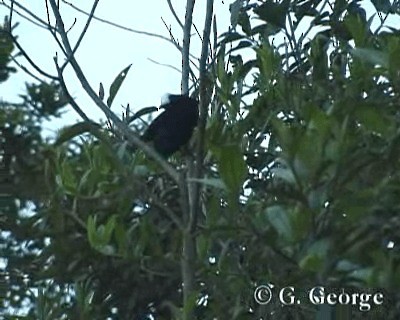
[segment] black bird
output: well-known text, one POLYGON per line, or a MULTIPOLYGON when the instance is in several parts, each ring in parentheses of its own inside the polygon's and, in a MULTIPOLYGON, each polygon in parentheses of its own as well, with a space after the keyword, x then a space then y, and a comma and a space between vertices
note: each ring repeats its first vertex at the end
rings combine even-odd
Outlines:
POLYGON ((167 101, 159 107, 165 109, 165 111, 152 121, 142 137, 143 141, 152 141, 156 151, 165 157, 169 157, 189 141, 192 135, 194 128, 197 124, 199 116, 198 103, 196 100, 185 95, 173 95, 171 94, 167 96, 167 101))

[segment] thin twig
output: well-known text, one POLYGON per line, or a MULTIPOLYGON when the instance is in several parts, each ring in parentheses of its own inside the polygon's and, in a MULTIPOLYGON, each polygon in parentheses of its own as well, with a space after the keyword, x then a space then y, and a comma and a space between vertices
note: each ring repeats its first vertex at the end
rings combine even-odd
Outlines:
POLYGON ((164 212, 169 219, 181 230, 185 229, 184 228, 181 219, 166 205, 162 203, 157 199, 153 199, 153 204, 157 207, 163 212, 164 212))
POLYGON ((55 2, 55 0, 49 0, 56 20, 57 30, 61 37, 64 48, 67 53, 67 59, 69 59, 71 65, 83 88, 92 100, 102 111, 118 128, 127 138, 130 143, 142 149, 144 153, 156 161, 172 179, 178 183, 180 183, 181 179, 178 172, 152 148, 131 131, 127 125, 114 114, 103 102, 92 88, 85 76, 81 68, 72 53, 72 49, 65 31, 63 21, 59 11, 55 2))
POLYGON ((73 49, 72 54, 74 55, 76 52, 83 38, 87 31, 93 17, 94 17, 94 13, 99 2, 99 0, 95 0, 94 2, 90 13, 84 28, 81 33, 78 40, 73 49))
POLYGON ((30 71, 23 65, 13 56, 11 56, 12 61, 22 70, 29 75, 39 82, 42 83, 44 83, 44 81, 30 71))
POLYGON ((50 18, 49 9, 48 5, 48 1, 46 0, 45 0, 46 8, 47 17, 48 21, 48 24, 51 25, 50 18))
POLYGON ((193 26, 201 42, 202 41, 203 41, 202 37, 199 31, 198 30, 196 25, 194 23, 193 26))
MULTIPOLYGON (((126 27, 110 21, 100 18, 96 16, 93 16, 93 19, 112 26, 126 31, 138 34, 161 39, 170 42, 168 43, 173 43, 176 47, 176 43, 173 42, 168 38, 161 35, 144 31, 134 29, 126 27)), ((89 16, 90 14, 81 9, 73 4, 65 0, 61 0, 64 1, 62 2, 70 6, 75 10, 85 15, 89 16)))
MULTIPOLYGON (((179 42, 176 40, 172 33, 172 31, 170 27, 168 27, 168 26, 164 19, 161 16, 161 19, 164 25, 169 33, 171 41, 175 44, 175 46, 179 47, 180 48, 179 42)), ((181 52, 181 49, 180 50, 181 52)))
POLYGON ((289 44, 293 53, 294 53, 294 57, 297 63, 297 65, 301 65, 301 53, 299 49, 299 44, 296 39, 294 27, 293 22, 289 12, 288 16, 288 20, 290 29, 290 34, 286 27, 285 30, 286 35, 288 38, 289 44))
POLYGON ((174 9, 172 4, 171 1, 172 0, 167 0, 167 2, 169 6, 170 10, 172 13, 177 22, 183 30, 184 27, 177 14, 176 13, 175 9, 174 9))
POLYGON ((33 68, 42 75, 52 80, 58 81, 57 80, 59 79, 56 77, 51 75, 44 71, 38 66, 35 63, 29 56, 22 47, 14 36, 10 33, 9 34, 13 42, 20 52, 33 68))
MULTIPOLYGON (((182 50, 180 46, 179 47, 179 42, 177 41, 172 33, 170 26, 169 28, 168 26, 162 17, 161 18, 161 19, 170 35, 172 41, 175 42, 177 47, 180 51, 180 52, 182 56, 182 50)), ((190 88, 194 87, 194 85, 197 81, 197 79, 191 67, 189 65, 189 72, 193 83, 194 83, 190 88)), ((197 65, 196 64, 193 60, 193 59, 197 59, 198 61, 198 58, 193 55, 189 53, 190 61, 190 63, 198 69, 197 65)), ((179 73, 183 72, 179 70, 179 73)), ((188 92, 190 91, 189 89, 188 92)))
MULTIPOLYGON (((77 41, 73 50, 72 51, 72 55, 70 56, 74 56, 83 39, 83 38, 86 33, 94 15, 95 10, 99 2, 99 0, 95 0, 94 2, 90 13, 84 28, 81 33, 77 41)), ((69 62, 67 58, 66 60, 61 68, 63 71, 65 67, 69 62)))
POLYGON ((74 22, 72 24, 68 29, 66 32, 67 32, 67 34, 71 31, 76 24, 77 20, 78 19, 74 18, 74 22))
POLYGON ((190 44, 191 32, 193 12, 194 8, 195 0, 187 0, 186 7, 185 19, 185 23, 183 31, 183 35, 182 58, 182 71, 181 90, 183 94, 188 94, 189 83, 190 63, 189 57, 190 49, 190 44))
POLYGON ((77 224, 85 230, 87 230, 87 228, 86 223, 82 220, 80 218, 76 213, 71 211, 65 210, 64 213, 74 220, 77 224))
MULTIPOLYGON (((182 55, 182 49, 179 44, 179 42, 174 36, 170 27, 168 27, 168 26, 164 19, 161 16, 161 19, 165 27, 169 33, 171 40, 171 41, 175 43, 175 45, 179 50, 182 55)), ((193 54, 189 53, 190 59, 191 57, 190 62, 191 64, 197 67, 195 62, 192 60, 199 60, 198 57, 194 56, 193 54)), ((181 71, 180 72, 181 74, 181 71)))
POLYGON ((9 20, 9 24, 8 29, 10 33, 12 29, 12 22, 14 7, 14 0, 12 0, 11 3, 10 9, 9 20))
MULTIPOLYGON (((24 6, 18 3, 18 2, 14 0, 12 1, 13 5, 14 5, 18 7, 23 11, 27 13, 30 17, 37 21, 38 22, 36 22, 31 19, 26 17, 16 10, 14 8, 14 12, 15 12, 29 21, 42 28, 48 29, 49 27, 54 29, 54 28, 50 26, 50 25, 40 18, 35 14, 24 6)), ((3 3, 7 8, 11 8, 11 6, 6 4, 3 1, 3 3)))
POLYGON ((181 71, 176 67, 169 64, 166 64, 158 62, 150 58, 148 58, 148 60, 155 64, 166 67, 173 69, 173 70, 179 72, 177 73, 181 74, 181 71))
POLYGON ((58 74, 59 82, 62 88, 65 95, 67 96, 68 100, 72 107, 79 115, 82 119, 89 122, 91 121, 89 118, 83 111, 76 102, 75 99, 71 96, 65 83, 64 76, 63 78, 62 70, 58 64, 57 60, 55 57, 54 60, 58 74))
MULTIPOLYGON (((13 11, 14 12, 31 23, 41 28, 46 29, 47 29, 46 27, 40 24, 23 14, 14 8, 13 11)), ((12 7, 2 2, 1 4, 5 6, 5 7, 9 9, 12 7)))

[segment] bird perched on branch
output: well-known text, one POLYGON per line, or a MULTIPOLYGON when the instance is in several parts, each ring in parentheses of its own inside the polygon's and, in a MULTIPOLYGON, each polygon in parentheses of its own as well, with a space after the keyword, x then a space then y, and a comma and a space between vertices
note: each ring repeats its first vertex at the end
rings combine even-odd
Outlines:
POLYGON ((147 142, 151 141, 156 151, 165 157, 169 157, 189 141, 192 135, 194 128, 197 124, 199 116, 198 103, 196 100, 185 95, 175 95, 169 94, 160 107, 161 108, 165 109, 165 111, 153 120, 141 138, 147 142))

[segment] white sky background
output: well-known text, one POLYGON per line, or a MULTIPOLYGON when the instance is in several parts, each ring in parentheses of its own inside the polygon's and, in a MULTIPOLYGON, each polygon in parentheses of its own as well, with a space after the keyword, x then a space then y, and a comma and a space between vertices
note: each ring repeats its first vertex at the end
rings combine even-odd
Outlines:
MULTIPOLYGON (((164 40, 130 32, 93 20, 76 54, 79 63, 94 90, 98 92, 100 82, 102 82, 105 90, 105 98, 108 97, 109 86, 120 71, 131 63, 132 66, 111 108, 120 116, 122 111, 121 105, 126 106, 128 102, 132 110, 160 104, 161 97, 166 93, 179 93, 181 75, 173 69, 153 63, 149 59, 181 69, 181 54, 171 43, 164 40)), ((137 1, 127 0, 101 0, 96 9, 95 16, 132 29, 159 34, 169 38, 169 34, 161 19, 171 26, 173 35, 182 43, 182 31, 171 13, 166 0, 137 1)), ((61 57, 61 51, 48 31, 36 26, 14 13, 13 22, 21 22, 14 32, 20 43, 35 63, 47 72, 56 75, 56 71, 53 59, 56 53, 61 57)), ((67 86, 79 105, 89 117, 96 121, 104 116, 82 89, 70 66, 65 74, 67 86)), ((17 95, 25 93, 25 82, 37 82, 21 70, 19 70, 3 83, 0 98, 9 101, 18 100, 17 95)), ((69 34, 70 42, 74 45, 88 18, 60 1, 66 30, 77 20, 69 34)), ((217 16, 218 32, 222 33, 227 31, 230 23, 229 4, 233 1, 214 0, 214 11, 217 16)), ((47 14, 44 0, 20 0, 19 2, 47 22, 47 14)), ((206 0, 198 0, 195 6, 194 21, 201 35, 203 30, 206 0)), ((62 117, 61 123, 57 121, 45 126, 52 131, 62 125, 75 123, 81 118, 72 110, 62 117)), ((171 0, 182 22, 184 22, 186 0, 171 0)), ((199 38, 195 33, 192 37, 191 53, 200 57, 201 43, 199 38)), ((74 5, 90 13, 93 1, 70 0, 74 5)), ((7 8, 0 5, 0 19, 9 14, 7 8)), ((25 59, 20 59, 24 66, 29 66, 25 59)), ((11 1, 3 1, 9 5, 11 1)))

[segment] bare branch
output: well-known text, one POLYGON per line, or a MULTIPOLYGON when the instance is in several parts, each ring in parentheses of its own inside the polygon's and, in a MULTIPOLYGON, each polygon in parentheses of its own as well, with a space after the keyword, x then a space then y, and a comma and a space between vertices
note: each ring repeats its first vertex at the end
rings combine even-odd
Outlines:
POLYGON ((176 67, 169 64, 166 64, 158 62, 150 58, 148 58, 148 60, 155 64, 166 67, 170 68, 175 71, 176 71, 180 74, 181 74, 181 70, 180 70, 176 67))
MULTIPOLYGON (((179 44, 178 39, 177 41, 175 37, 172 33, 172 31, 170 27, 168 27, 168 26, 164 19, 161 16, 161 19, 164 25, 169 33, 171 40, 179 50, 182 56, 182 49, 179 44)), ((197 67, 195 62, 192 60, 197 60, 199 59, 195 56, 189 53, 190 61, 191 64, 197 67)), ((192 77, 193 75, 193 74, 191 70, 190 70, 192 77)), ((181 71, 180 72, 181 74, 181 71)))
MULTIPOLYGON (((169 33, 172 41, 176 44, 176 47, 180 50, 181 56, 182 54, 182 50, 180 46, 179 47, 179 42, 177 41, 172 33, 172 32, 171 28, 167 25, 163 18, 160 19, 163 21, 164 25, 169 33)), ((192 79, 192 82, 195 83, 197 82, 197 79, 191 67, 189 65, 189 72, 192 79)), ((196 64, 193 60, 194 59, 198 60, 198 58, 193 55, 189 53, 190 63, 198 69, 197 65, 196 64)), ((181 69, 180 71, 179 69, 179 73, 182 73, 181 69)), ((194 86, 193 84, 192 87, 194 86)), ((189 90, 188 91, 189 93, 189 90)))
MULTIPOLYGON (((15 7, 13 11, 25 19, 37 26, 46 29, 54 29, 53 27, 40 18, 35 14, 24 6, 18 3, 17 1, 13 0, 12 5, 14 5, 19 8, 27 14, 30 18, 16 10, 15 7)), ((11 5, 10 5, 6 4, 3 0, 2 4, 6 7, 10 9, 11 9, 11 5)))
MULTIPOLYGON (((196 165, 194 175, 191 176, 195 178, 200 178, 202 174, 205 138, 205 130, 208 111, 208 105, 211 98, 208 97, 209 93, 207 81, 207 61, 209 54, 209 47, 211 30, 213 13, 213 0, 207 0, 206 15, 203 36, 201 56, 200 61, 200 88, 199 92, 200 104, 200 112, 198 128, 198 137, 196 149, 196 165)), ((193 190, 194 196, 192 202, 190 227, 193 232, 196 225, 200 207, 199 203, 200 193, 200 185, 196 183, 193 190)))
POLYGON ((72 52, 73 56, 75 54, 83 38, 87 31, 92 19, 94 15, 94 13, 99 2, 99 0, 95 0, 92 7, 91 11, 84 28, 81 33, 77 42, 72 52))
MULTIPOLYGON (((73 47, 72 54, 69 56, 74 56, 84 37, 86 33, 94 15, 95 10, 99 2, 99 0, 95 0, 94 2, 90 13, 84 28, 81 33, 76 43, 74 49, 73 47)), ((61 70, 65 70, 64 69, 69 62, 69 59, 66 59, 66 60, 61 68, 61 70)))
POLYGON ((201 41, 203 40, 201 35, 198 29, 197 28, 197 27, 194 23, 193 26, 198 36, 201 41))
POLYGON ((74 18, 74 22, 72 24, 68 29, 66 32, 69 33, 73 28, 76 24, 77 20, 78 19, 74 18))
POLYGON ((67 210, 65 210, 62 212, 74 220, 79 226, 85 230, 87 230, 87 228, 86 223, 82 220, 80 218, 75 212, 67 210))
POLYGON ((165 213, 166 216, 181 230, 185 229, 184 228, 181 219, 177 216, 175 212, 174 212, 166 205, 162 203, 155 197, 152 202, 153 202, 153 204, 161 210, 161 212, 165 213))
POLYGON ((62 70, 59 66, 56 58, 54 58, 55 63, 58 74, 59 80, 59 82, 62 88, 64 93, 67 97, 69 102, 74 110, 79 114, 81 118, 88 122, 91 121, 79 106, 76 102, 74 98, 71 96, 65 83, 64 76, 63 78, 62 70))
POLYGON ((195 1, 196 0, 187 0, 186 7, 185 19, 185 23, 183 31, 183 36, 182 59, 182 71, 181 90, 183 94, 188 94, 189 90, 189 84, 190 62, 189 58, 190 48, 190 41, 191 35, 192 19, 195 1))
POLYGON ((14 8, 14 0, 11 1, 10 11, 9 20, 9 24, 8 29, 10 33, 12 29, 12 20, 14 8))
POLYGON ((10 33, 9 34, 13 42, 20 52, 33 68, 42 75, 52 80, 57 80, 59 79, 55 76, 53 76, 44 71, 38 66, 34 63, 34 62, 25 51, 14 36, 10 33))
MULTIPOLYGON (((161 35, 144 31, 134 29, 126 27, 110 21, 94 16, 93 15, 93 19, 98 21, 112 26, 126 31, 151 37, 153 37, 161 39, 174 44, 176 47, 176 44, 168 38, 161 35)), ((64 1, 62 2, 70 6, 77 11, 85 15, 89 16, 90 14, 79 8, 73 4, 65 0, 61 0, 64 1)))
POLYGON ((214 14, 213 25, 213 36, 214 38, 213 49, 216 50, 218 45, 218 36, 217 23, 217 19, 215 15, 214 14))
POLYGON ((45 0, 46 8, 47 17, 48 21, 48 24, 51 25, 50 20, 50 16, 49 11, 48 2, 49 1, 45 0))
POLYGON ((39 82, 42 83, 44 83, 44 81, 34 74, 18 61, 15 57, 16 56, 11 56, 12 61, 22 70, 39 82))
POLYGON ((171 40, 180 50, 181 52, 181 49, 179 45, 179 43, 175 38, 172 33, 172 31, 170 27, 168 27, 168 26, 164 19, 161 16, 161 19, 164 25, 169 33, 171 40))
MULTIPOLYGON (((183 243, 182 270, 184 310, 183 319, 193 319, 193 314, 189 307, 189 302, 195 290, 195 277, 193 272, 197 254, 196 249, 196 236, 197 218, 200 210, 200 185, 196 183, 186 181, 186 187, 181 189, 183 199, 182 210, 186 210, 189 214, 185 222, 185 229, 183 233, 183 243)), ((200 114, 195 167, 188 159, 187 162, 189 170, 188 177, 193 178, 199 177, 202 173, 204 146, 204 141, 205 125, 207 114, 207 108, 208 104, 206 82, 208 50, 211 28, 213 12, 213 0, 208 0, 207 3, 205 23, 202 40, 202 50, 200 60, 200 114)), ((188 85, 190 69, 189 51, 190 47, 190 31, 192 23, 192 18, 194 6, 194 1, 187 0, 182 57, 182 93, 188 93, 188 85)))
POLYGON ((184 27, 177 14, 176 13, 176 12, 171 2, 171 0, 167 0, 167 2, 169 6, 170 10, 175 18, 177 22, 183 30, 184 27))

